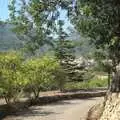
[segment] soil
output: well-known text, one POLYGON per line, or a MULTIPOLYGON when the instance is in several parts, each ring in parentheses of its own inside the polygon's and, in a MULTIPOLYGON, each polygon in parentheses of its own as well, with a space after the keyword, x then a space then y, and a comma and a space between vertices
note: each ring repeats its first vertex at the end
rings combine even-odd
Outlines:
POLYGON ((99 97, 95 98, 81 99, 70 100, 67 100, 61 101, 47 105, 41 106, 31 106, 30 108, 20 112, 16 113, 16 115, 12 116, 7 116, 7 117, 3 119, 6 120, 85 120, 88 112, 90 108, 94 105, 99 103, 99 102, 103 101, 103 97, 99 97))

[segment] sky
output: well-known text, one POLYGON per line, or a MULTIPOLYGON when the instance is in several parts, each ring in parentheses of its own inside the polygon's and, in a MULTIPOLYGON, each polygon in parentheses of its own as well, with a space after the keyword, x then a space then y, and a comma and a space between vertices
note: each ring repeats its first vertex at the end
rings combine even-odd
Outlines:
MULTIPOLYGON (((0 0, 0 20, 5 20, 9 18, 9 14, 8 7, 9 0, 0 0)), ((71 23, 70 22, 66 16, 67 12, 65 10, 61 10, 60 19, 65 21, 64 29, 67 29, 68 27, 72 27, 71 23)))
POLYGON ((8 19, 9 14, 8 9, 8 1, 10 0, 0 0, 0 18, 1 20, 5 20, 8 19))

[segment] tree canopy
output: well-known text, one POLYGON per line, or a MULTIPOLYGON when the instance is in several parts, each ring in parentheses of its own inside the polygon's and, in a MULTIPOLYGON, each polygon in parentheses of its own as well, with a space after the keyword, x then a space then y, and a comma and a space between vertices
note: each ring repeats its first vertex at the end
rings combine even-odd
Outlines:
MULTIPOLYGON (((19 34, 20 39, 24 39, 26 42, 27 49, 32 52, 33 55, 35 53, 33 52, 41 46, 47 43, 53 45, 51 41, 53 37, 57 34, 62 34, 57 32, 58 24, 65 24, 59 21, 59 19, 60 13, 59 8, 66 9, 68 13, 68 17, 69 17, 72 23, 79 32, 90 39, 90 43, 96 47, 96 49, 100 49, 104 52, 105 58, 105 59, 110 60, 112 61, 112 65, 111 69, 114 74, 118 74, 118 67, 117 67, 120 63, 120 41, 119 43, 120 37, 120 6, 120 2, 117 0, 85 0, 52 0, 54 1, 48 0, 40 0, 42 1, 36 0, 21 0, 17 1, 15 0, 11 0, 10 5, 9 3, 10 17, 10 22, 14 24, 15 24, 15 32, 19 34), (16 4, 20 5, 19 9, 16 8, 16 4)), ((112 91, 120 90, 120 87, 116 88, 112 91)), ((114 82, 117 81, 116 83, 119 84, 119 83, 117 83, 119 80, 114 80, 114 82)))
MULTIPOLYGON (((91 39, 91 43, 95 45, 97 49, 102 49, 108 52, 108 59, 113 61, 112 62, 113 66, 112 67, 113 72, 117 73, 117 68, 115 68, 119 65, 120 61, 120 57, 119 59, 120 53, 120 41, 119 43, 120 37, 120 9, 120 2, 117 0, 88 0, 77 0, 76 14, 73 15, 72 20, 75 25, 77 30, 84 35, 90 38, 91 39)), ((118 88, 114 88, 118 90, 120 89, 118 88)))
POLYGON ((48 44, 52 45, 52 43, 51 41, 54 35, 55 36, 57 33, 57 25, 60 23, 56 21, 59 20, 60 13, 59 8, 65 9, 66 8, 67 8, 70 1, 66 0, 52 0, 54 1, 48 0, 40 0, 42 1, 36 0, 28 0, 30 1, 25 0, 21 0, 15 1, 17 0, 11 0, 10 5, 9 3, 10 18, 10 22, 15 25, 15 29, 14 30, 18 35, 21 40, 25 40, 26 45, 29 51, 31 51, 34 55, 34 51, 37 49, 39 49, 39 47, 47 43, 48 44), (15 4, 19 4, 19 9, 15 6, 18 6, 15 4))

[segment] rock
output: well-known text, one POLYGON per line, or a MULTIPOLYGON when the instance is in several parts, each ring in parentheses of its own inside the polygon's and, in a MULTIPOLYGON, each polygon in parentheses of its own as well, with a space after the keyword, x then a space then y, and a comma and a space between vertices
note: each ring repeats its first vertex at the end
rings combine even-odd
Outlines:
POLYGON ((89 111, 88 113, 87 120, 98 120, 102 114, 102 113, 104 109, 104 104, 102 103, 100 104, 94 105, 89 111))
POLYGON ((113 95, 109 95, 105 105, 105 108, 101 117, 99 120, 120 120, 120 94, 116 93, 111 94, 113 95))

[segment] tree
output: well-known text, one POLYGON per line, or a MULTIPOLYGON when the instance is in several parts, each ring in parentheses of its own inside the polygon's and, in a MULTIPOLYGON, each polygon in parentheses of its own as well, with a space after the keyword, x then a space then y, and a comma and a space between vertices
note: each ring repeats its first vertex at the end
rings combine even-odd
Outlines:
POLYGON ((52 41, 51 41, 53 37, 56 33, 56 22, 58 19, 60 15, 59 10, 57 10, 61 7, 62 8, 66 8, 68 3, 68 1, 66 0, 59 0, 61 1, 55 0, 54 1, 48 0, 40 0, 42 1, 36 0, 21 0, 15 1, 17 0, 11 0, 10 5, 9 3, 10 18, 9 22, 15 25, 15 29, 14 30, 17 34, 19 38, 19 39, 24 40, 25 44, 25 47, 29 53, 30 52, 33 56, 35 53, 35 51, 45 44, 47 44, 52 45, 52 41), (19 9, 16 7, 19 2, 19 9))
POLYGON ((23 76, 22 67, 22 63, 23 59, 20 55, 15 52, 2 52, 4 53, 0 53, 0 91, 1 95, 5 98, 7 104, 11 104, 9 103, 14 102, 18 99, 17 98, 22 91, 27 82, 24 78, 23 76))
POLYGON ((98 71, 104 72, 107 73, 108 77, 108 90, 110 87, 110 83, 111 85, 110 81, 111 83, 112 69, 112 61, 109 59, 107 49, 106 52, 102 52, 104 51, 101 49, 98 50, 96 50, 94 54, 94 58, 96 62, 95 70, 98 71))
POLYGON ((51 88, 55 81, 54 80, 53 72, 56 70, 59 65, 55 59, 47 57, 43 56, 45 57, 39 58, 34 58, 26 61, 24 65, 24 70, 25 70, 24 72, 26 76, 26 78, 28 81, 28 83, 26 87, 28 88, 30 93, 32 92, 34 96, 34 99, 38 99, 40 91, 45 90, 49 90, 51 88))
POLYGON ((63 88, 66 81, 69 81, 66 79, 71 79, 70 76, 70 72, 73 68, 71 63, 70 65, 70 62, 73 62, 75 58, 75 49, 74 42, 71 40, 69 40, 65 39, 69 36, 68 35, 64 30, 63 28, 64 22, 65 21, 59 20, 58 23, 58 28, 57 30, 58 38, 55 42, 55 55, 59 62, 61 67, 58 71, 59 74, 60 72, 59 76, 58 74, 56 75, 60 77, 59 78, 58 80, 59 86, 61 91, 63 91, 63 88))
POLYGON ((63 66, 59 66, 55 71, 54 73, 56 86, 58 90, 59 89, 61 92, 64 91, 64 86, 68 78, 66 72, 62 67, 63 66))
POLYGON ((120 37, 120 10, 119 12, 120 6, 120 1, 116 0, 99 0, 101 1, 95 0, 88 0, 90 1, 84 0, 78 0, 77 3, 75 12, 76 10, 76 16, 74 13, 73 21, 75 25, 77 30, 82 33, 86 36, 90 38, 91 38, 91 42, 95 45, 97 49, 102 48, 104 52, 107 48, 109 60, 113 61, 112 62, 112 71, 114 74, 114 78, 111 87, 111 91, 114 92, 120 91, 120 85, 119 72, 118 67, 120 63, 120 41, 119 43, 120 37))

